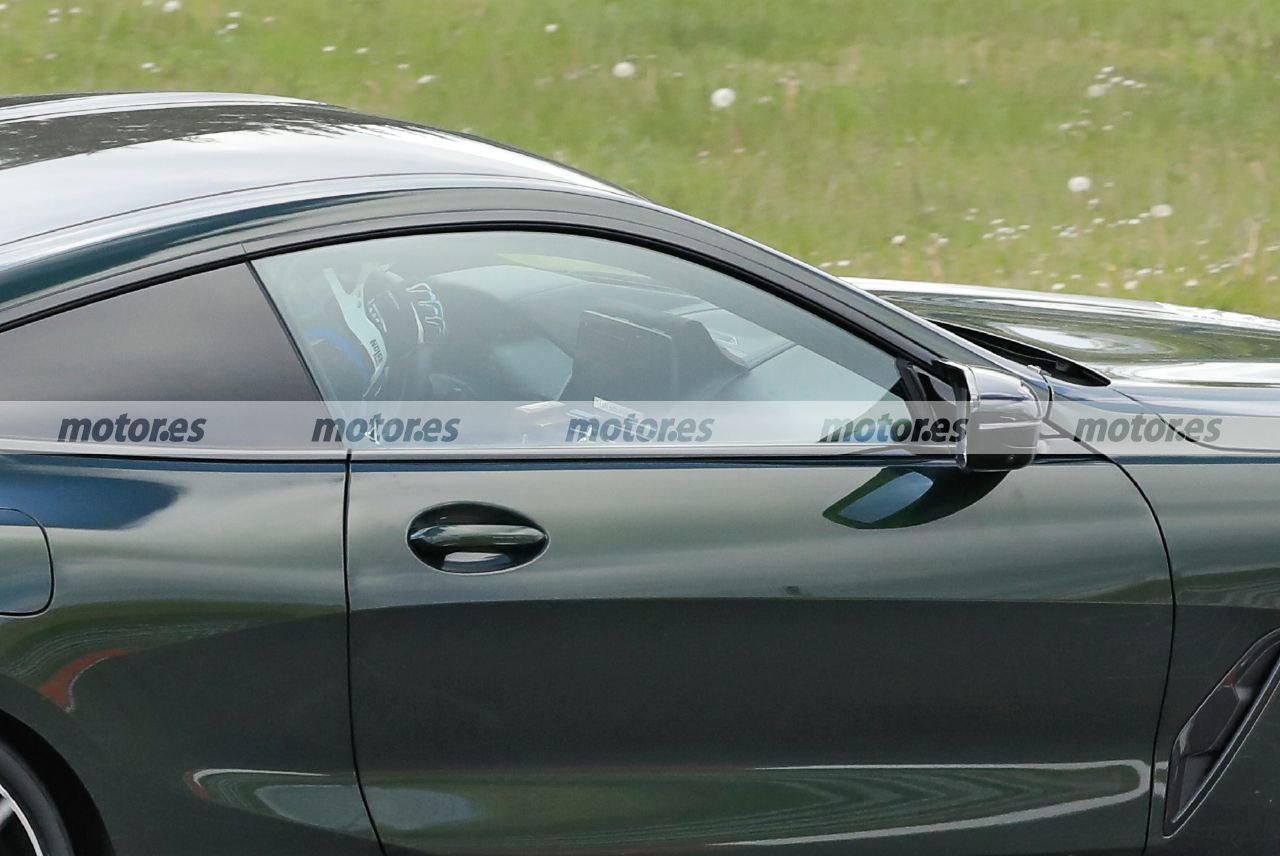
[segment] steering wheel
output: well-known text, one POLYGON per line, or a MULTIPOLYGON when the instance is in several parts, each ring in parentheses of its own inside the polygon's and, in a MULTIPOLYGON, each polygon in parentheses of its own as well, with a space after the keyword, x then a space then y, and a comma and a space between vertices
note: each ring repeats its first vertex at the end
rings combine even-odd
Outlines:
POLYGON ((294 319, 304 319, 298 335, 330 395, 342 400, 426 400, 434 397, 430 378, 431 356, 446 334, 444 307, 429 284, 398 275, 389 264, 351 264, 337 254, 302 254, 283 280, 292 284, 281 294, 294 319))
POLYGON ((360 284, 364 300, 364 313, 382 337, 386 352, 385 369, 382 373, 381 385, 369 396, 381 400, 426 400, 435 397, 430 380, 431 356, 446 334, 444 307, 431 287, 425 282, 414 282, 385 267, 370 271, 360 284))

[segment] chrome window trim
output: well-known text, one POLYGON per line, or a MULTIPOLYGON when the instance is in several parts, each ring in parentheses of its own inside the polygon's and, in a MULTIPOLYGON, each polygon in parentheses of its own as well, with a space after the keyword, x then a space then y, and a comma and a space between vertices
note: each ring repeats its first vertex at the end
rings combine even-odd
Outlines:
POLYGON ((0 438, 0 455, 25 455, 168 460, 287 462, 326 462, 419 461, 423 463, 485 461, 517 462, 582 461, 653 461, 763 459, 855 460, 861 458, 890 459, 906 461, 954 460, 955 450, 950 446, 934 446, 926 453, 914 453, 901 446, 886 444, 851 447, 840 442, 803 445, 662 445, 554 447, 478 447, 462 449, 382 448, 375 449, 241 448, 171 448, 157 444, 131 444, 36 441, 0 438))

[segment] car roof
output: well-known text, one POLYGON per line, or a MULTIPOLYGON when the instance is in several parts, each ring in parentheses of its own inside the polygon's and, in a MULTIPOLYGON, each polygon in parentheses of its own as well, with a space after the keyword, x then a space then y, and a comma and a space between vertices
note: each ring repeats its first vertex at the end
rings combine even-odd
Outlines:
POLYGON ((459 186, 469 177, 552 184, 617 195, 625 191, 559 164, 491 142, 401 120, 375 116, 303 99, 243 94, 171 92, 133 92, 0 97, 0 197, 8 202, 0 213, 0 245, 99 220, 195 199, 285 185, 377 176, 456 176, 459 186))

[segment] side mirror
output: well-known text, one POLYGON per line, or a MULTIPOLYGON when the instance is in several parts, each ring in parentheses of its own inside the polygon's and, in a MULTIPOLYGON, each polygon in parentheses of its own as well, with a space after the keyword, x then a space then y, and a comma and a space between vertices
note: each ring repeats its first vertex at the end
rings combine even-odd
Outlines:
POLYGON ((1003 472, 1025 467, 1034 460, 1039 442, 1044 415, 1044 405, 1025 382, 1015 376, 992 369, 953 365, 948 366, 959 376, 955 386, 960 417, 966 420, 966 428, 957 450, 957 461, 964 470, 980 472, 1003 472))

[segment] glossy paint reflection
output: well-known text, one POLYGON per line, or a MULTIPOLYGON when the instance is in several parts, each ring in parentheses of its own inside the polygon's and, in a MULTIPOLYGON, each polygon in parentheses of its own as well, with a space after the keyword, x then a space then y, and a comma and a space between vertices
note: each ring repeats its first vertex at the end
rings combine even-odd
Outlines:
POLYGON ((1116 467, 1089 463, 1039 465, 962 488, 952 464, 886 467, 847 461, 799 466, 613 464, 524 466, 355 464, 350 503, 354 725, 366 794, 384 843, 403 853, 693 852, 712 847, 764 847, 799 853, 991 854, 1045 851, 1139 852, 1146 832, 1151 747, 1168 653, 1171 614, 1167 568, 1156 525, 1140 495, 1116 467), (442 574, 422 565, 403 544, 403 527, 423 509, 460 498, 518 509, 549 534, 547 553, 526 568, 478 579, 442 574), (888 486, 887 514, 863 514, 864 529, 830 517, 888 486), (939 490, 936 509, 911 521, 908 510, 939 490))
POLYGON ((187 779, 190 789, 196 797, 216 805, 277 820, 283 820, 310 828, 344 832, 351 835, 362 836, 368 833, 368 819, 357 786, 350 782, 342 782, 318 773, 243 769, 206 769, 189 772, 187 779))
POLYGON ((162 94, 136 94, 115 109, 99 111, 105 104, 64 104, 26 116, 7 117, 0 127, 0 189, 8 198, 41 200, 38 206, 23 206, 0 214, 0 242, 7 242, 88 221, 176 201, 267 186, 361 175, 424 174, 495 174, 551 180, 599 189, 608 187, 575 171, 532 156, 410 123, 297 100, 187 93, 178 102, 162 94), (201 169, 189 168, 194 158, 201 169))
POLYGON ((1179 385, 1181 396, 1190 397, 1195 387, 1274 386, 1280 384, 1280 321, 1241 314, 1159 303, 973 287, 906 285, 865 281, 866 285, 898 305, 933 321, 1021 342, 1078 361, 1126 386, 1179 385))
POLYGON ((345 597, 342 566, 342 465, 233 464, 14 457, 0 469, 0 504, 19 505, 46 522, 57 581, 54 601, 44 614, 0 622, 0 705, 54 740, 97 799, 119 854, 217 854, 235 852, 251 839, 273 854, 377 853, 358 798, 347 717, 345 597), (313 811, 272 812, 270 802, 252 806, 190 787, 193 769, 299 770, 315 785, 331 785, 313 811))
MULTIPOLYGON (((1262 637, 1280 627, 1280 492, 1280 460, 1259 458, 1245 463, 1220 462, 1207 466, 1178 462, 1134 462, 1126 465, 1151 500, 1165 527, 1177 597, 1177 618, 1168 692, 1156 748, 1157 778, 1163 780, 1175 739, 1188 719, 1237 660, 1262 637)), ((1163 834, 1164 792, 1160 781, 1153 803, 1150 852, 1160 854, 1203 854, 1228 849, 1242 856, 1272 854, 1280 829, 1273 798, 1280 789, 1280 771, 1275 762, 1280 746, 1280 707, 1273 696, 1203 801, 1173 836, 1163 834)))
POLYGON ((371 788, 371 799, 388 807, 382 822, 389 831, 426 851, 467 852, 680 852, 681 848, 808 845, 860 842, 858 853, 870 852, 871 842, 883 842, 875 852, 893 852, 897 840, 930 833, 945 842, 949 833, 981 834, 998 853, 1001 827, 1031 820, 1045 821, 1147 800, 1150 769, 1136 761, 1051 765, 863 765, 760 768, 739 770, 686 768, 526 772, 514 771, 444 773, 371 788))

